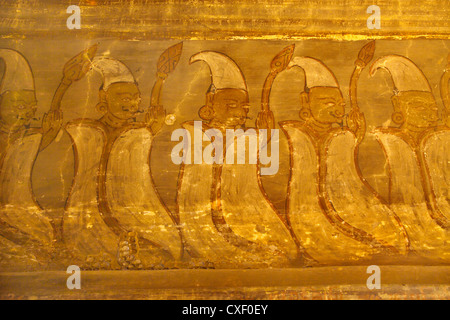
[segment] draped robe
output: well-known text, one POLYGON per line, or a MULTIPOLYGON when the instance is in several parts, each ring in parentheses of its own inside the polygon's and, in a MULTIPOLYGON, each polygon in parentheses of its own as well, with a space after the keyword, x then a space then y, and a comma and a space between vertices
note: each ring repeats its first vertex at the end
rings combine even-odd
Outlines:
POLYGON ((448 219, 450 215, 449 197, 450 175, 450 132, 449 128, 442 130, 432 130, 424 134, 417 145, 411 138, 398 129, 390 128, 380 128, 373 132, 380 143, 385 154, 389 166, 390 184, 390 206, 398 215, 405 226, 411 241, 411 249, 420 255, 439 260, 450 261, 450 233, 439 225, 433 217, 436 213, 441 214, 448 219), (429 190, 428 196, 425 190, 429 190))
MULTIPOLYGON (((203 161, 201 164, 183 163, 180 171, 177 200, 178 210, 184 238, 191 253, 195 257, 208 260, 218 267, 258 267, 270 265, 284 265, 297 258, 298 250, 286 226, 279 217, 277 211, 269 201, 261 186, 258 164, 234 164, 226 163, 225 151, 223 164, 208 164, 203 161)), ((188 139, 196 134, 203 135, 204 130, 195 129, 189 121, 182 126, 189 132, 188 139)), ((203 148, 211 143, 211 138, 207 136, 207 141, 203 141, 203 148)), ((235 148, 237 143, 226 146, 230 148, 235 148)), ((188 144, 191 148, 192 137, 188 144)))
POLYGON ((36 201, 33 194, 31 182, 32 169, 41 143, 42 135, 38 129, 30 129, 25 132, 23 136, 14 141, 10 146, 7 146, 0 161, 0 219, 2 233, 0 240, 2 247, 1 251, 9 258, 15 257, 27 263, 36 263, 36 258, 34 250, 49 250, 53 236, 53 230, 48 218, 45 216, 43 211, 36 201))
POLYGON ((351 263, 370 258, 375 254, 394 253, 404 254, 407 249, 408 241, 401 224, 395 215, 379 198, 362 177, 356 164, 356 138, 352 132, 347 129, 333 129, 321 140, 313 137, 303 123, 298 121, 286 121, 279 123, 288 139, 290 150, 290 176, 287 200, 287 212, 292 228, 301 241, 304 248, 313 258, 322 263, 335 263, 346 262, 351 263), (389 247, 388 251, 380 249, 389 247))
POLYGON ((115 257, 117 253, 119 240, 123 232, 135 231, 139 237, 140 257, 145 266, 157 263, 164 259, 179 259, 182 252, 182 245, 178 229, 156 191, 151 176, 149 158, 153 136, 147 127, 137 123, 118 130, 112 139, 108 134, 105 126, 99 122, 82 120, 70 123, 65 127, 73 141, 76 158, 76 174, 66 208, 63 233, 66 243, 72 244, 73 249, 85 256, 105 253, 115 257))

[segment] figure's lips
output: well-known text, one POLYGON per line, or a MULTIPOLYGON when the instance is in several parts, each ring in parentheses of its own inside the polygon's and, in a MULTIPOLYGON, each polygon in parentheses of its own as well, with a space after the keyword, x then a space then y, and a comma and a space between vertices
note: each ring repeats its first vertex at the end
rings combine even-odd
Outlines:
POLYGON ((123 106, 122 107, 122 111, 127 112, 134 113, 138 112, 136 111, 138 110, 134 111, 131 109, 127 107, 123 106))
POLYGON ((32 117, 28 117, 16 116, 16 119, 20 121, 27 121, 32 119, 32 117))
POLYGON ((344 118, 345 114, 336 114, 332 112, 331 111, 330 115, 340 120, 344 118))

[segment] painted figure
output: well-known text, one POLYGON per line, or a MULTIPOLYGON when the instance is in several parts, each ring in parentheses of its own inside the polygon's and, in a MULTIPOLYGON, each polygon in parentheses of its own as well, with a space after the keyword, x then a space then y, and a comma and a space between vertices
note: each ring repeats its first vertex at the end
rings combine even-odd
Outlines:
POLYGON ((162 202, 152 181, 149 158, 153 138, 162 126, 165 118, 165 112, 159 101, 162 82, 175 67, 181 54, 182 43, 165 50, 159 61, 157 79, 152 94, 151 105, 144 122, 137 122, 135 118, 140 111, 141 92, 131 72, 126 65, 116 59, 105 57, 96 57, 92 62, 92 67, 103 75, 103 83, 99 90, 99 101, 96 108, 105 114, 99 120, 83 119, 72 121, 66 125, 66 130, 72 138, 76 160, 76 174, 66 208, 63 230, 65 242, 81 257, 86 259, 86 266, 93 268, 113 268, 118 266, 130 269, 153 268, 171 268, 182 256, 182 246, 179 231, 171 215, 162 202))
MULTIPOLYGON (((389 166, 390 190, 389 200, 391 207, 398 215, 405 226, 411 240, 411 249, 420 255, 446 261, 450 259, 449 234, 450 220, 449 189, 450 155, 449 151, 450 131, 448 124, 439 125, 439 117, 437 104, 427 79, 418 66, 406 57, 395 55, 389 55, 377 59, 372 65, 369 73, 373 76, 379 68, 387 70, 392 78, 394 85, 394 93, 391 99, 394 110, 391 120, 400 127, 382 127, 375 129, 375 134, 383 149, 389 166)), ((443 99, 448 95, 444 92, 448 83, 442 84, 443 99)))
POLYGON ((82 78, 88 69, 88 61, 87 57, 91 52, 85 51, 68 61, 64 67, 63 78, 55 94, 49 111, 45 114, 40 128, 30 126, 31 122, 35 117, 37 105, 33 73, 27 60, 21 53, 10 49, 0 49, 0 59, 5 63, 5 70, 0 87, 0 237, 1 247, 0 252, 2 264, 33 267, 48 263, 52 258, 54 231, 50 221, 43 210, 36 201, 31 186, 31 176, 34 163, 38 153, 47 147, 55 138, 60 130, 62 118, 60 104, 65 92, 73 82, 82 78))
MULTIPOLYGON (((232 268, 247 267, 287 266, 299 259, 299 251, 286 225, 280 218, 277 211, 269 201, 261 186, 260 173, 261 169, 257 162, 231 161, 242 149, 238 150, 236 141, 246 135, 249 140, 253 137, 257 142, 261 135, 261 129, 273 129, 274 120, 270 111, 258 113, 257 129, 245 127, 248 116, 249 100, 246 82, 238 65, 226 55, 218 52, 204 51, 191 56, 190 63, 205 61, 210 68, 212 84, 206 94, 206 104, 198 110, 202 122, 187 122, 182 125, 193 139, 188 141, 189 146, 195 143, 196 136, 203 140, 198 159, 193 151, 194 160, 189 159, 182 164, 179 179, 177 202, 180 220, 187 249, 192 257, 201 261, 207 261, 207 266, 232 268), (227 161, 215 160, 214 162, 202 161, 201 155, 207 153, 211 144, 215 145, 214 152, 224 154, 227 161), (237 135, 229 138, 232 130, 237 135), (220 141, 219 136, 228 137, 220 141)), ((262 152, 261 148, 251 151, 249 146, 246 150, 245 158, 250 158, 262 152)))
POLYGON ((287 200, 287 212, 291 226, 307 252, 320 263, 353 263, 379 255, 387 256, 406 253, 409 243, 403 227, 396 216, 382 201, 362 177, 357 164, 357 156, 358 146, 365 134, 365 120, 356 103, 356 84, 360 73, 373 56, 374 43, 370 43, 362 49, 356 62, 350 85, 352 108, 347 117, 347 125, 344 125, 345 113, 345 102, 337 81, 332 71, 319 60, 309 57, 294 57, 288 68, 299 67, 305 72, 305 90, 300 95, 301 102, 300 121, 286 121, 279 123, 288 139, 290 150, 290 177, 287 200))

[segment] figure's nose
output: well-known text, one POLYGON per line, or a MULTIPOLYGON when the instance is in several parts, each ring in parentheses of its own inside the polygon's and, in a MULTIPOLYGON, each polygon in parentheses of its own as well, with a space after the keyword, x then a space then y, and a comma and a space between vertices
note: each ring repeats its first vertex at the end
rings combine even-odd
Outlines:
POLYGON ((33 118, 35 116, 37 109, 38 108, 34 106, 30 108, 26 111, 25 116, 28 118, 33 118))
POLYGON ((439 120, 439 116, 437 112, 431 112, 430 119, 431 117, 431 120, 435 122, 439 120))
POLYGON ((344 109, 339 108, 334 111, 336 112, 334 112, 337 117, 343 117, 345 112, 344 109))
POLYGON ((345 114, 345 103, 340 103, 342 104, 337 105, 334 111, 334 115, 337 117, 343 117, 345 114))
POLYGON ((134 112, 136 112, 139 108, 139 102, 138 100, 134 100, 131 104, 131 106, 130 110, 134 112))

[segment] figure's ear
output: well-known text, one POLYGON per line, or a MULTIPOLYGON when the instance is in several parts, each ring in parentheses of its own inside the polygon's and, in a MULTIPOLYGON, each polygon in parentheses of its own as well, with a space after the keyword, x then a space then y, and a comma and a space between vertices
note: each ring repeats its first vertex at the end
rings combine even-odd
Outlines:
POLYGON ((206 105, 211 107, 213 106, 214 98, 214 93, 209 91, 208 93, 207 91, 206 98, 206 105))
POLYGON ((397 94, 396 96, 395 94, 391 96, 391 100, 394 110, 394 111, 398 112, 396 111, 401 111, 399 98, 397 94))
POLYGON ((392 106, 393 104, 394 111, 391 117, 393 122, 396 124, 400 125, 403 124, 405 120, 405 116, 401 107, 400 101, 398 95, 396 95, 394 94, 391 98, 392 106))
POLYGON ((307 92, 303 92, 300 94, 300 98, 301 108, 299 112, 299 117, 304 120, 306 120, 311 117, 311 113, 309 101, 309 97, 307 92))
POLYGON ((101 113, 106 113, 108 109, 107 100, 107 93, 101 88, 99 91, 99 101, 96 106, 97 111, 101 113))
POLYGON ((208 120, 208 121, 213 119, 214 117, 214 111, 212 107, 208 105, 204 105, 206 106, 201 107, 198 113, 201 119, 204 120, 208 120))

